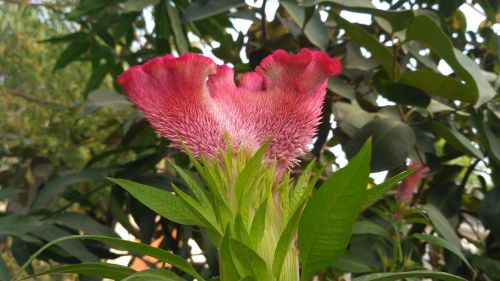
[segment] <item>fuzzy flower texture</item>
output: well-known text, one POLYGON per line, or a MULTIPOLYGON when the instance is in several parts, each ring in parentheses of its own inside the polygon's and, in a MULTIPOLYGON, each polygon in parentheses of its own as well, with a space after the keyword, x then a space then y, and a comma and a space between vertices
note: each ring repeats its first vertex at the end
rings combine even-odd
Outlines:
POLYGON ((265 157, 270 160, 277 160, 278 168, 284 169, 290 167, 297 162, 297 158, 305 153, 315 134, 326 89, 327 78, 339 74, 341 70, 340 62, 335 58, 330 58, 325 52, 302 49, 297 55, 291 55, 282 50, 278 50, 264 59, 255 71, 241 75, 238 85, 235 84, 233 69, 225 65, 218 66, 209 58, 197 54, 187 53, 177 58, 170 55, 155 58, 141 65, 132 67, 118 77, 118 82, 126 92, 129 98, 144 114, 155 129, 172 142, 172 146, 182 150, 182 142, 198 157, 214 157, 224 147, 228 136, 234 147, 250 151, 256 150, 268 139, 273 138, 265 157))

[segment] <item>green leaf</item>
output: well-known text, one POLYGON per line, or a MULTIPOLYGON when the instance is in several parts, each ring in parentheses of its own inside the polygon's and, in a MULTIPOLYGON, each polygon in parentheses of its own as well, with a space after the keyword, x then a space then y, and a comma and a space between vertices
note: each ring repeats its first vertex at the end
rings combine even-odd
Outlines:
POLYGON ((203 222, 204 226, 211 229, 213 231, 222 236, 222 232, 217 221, 215 214, 212 209, 208 209, 203 206, 195 199, 181 190, 174 184, 172 184, 173 189, 177 195, 198 219, 203 222))
POLYGON ((98 90, 91 91, 88 96, 86 106, 86 111, 92 111, 98 108, 108 108, 119 111, 129 109, 132 105, 127 99, 124 95, 116 93, 116 92, 104 89, 96 89, 98 90))
POLYGON ((371 146, 372 142, 368 141, 356 156, 350 160, 348 165, 336 172, 326 180, 308 202, 299 223, 298 232, 298 244, 300 252, 300 258, 302 265, 302 280, 307 280, 313 274, 334 263, 343 253, 350 239, 354 223, 362 207, 368 180, 371 146))
POLYGON ((93 180, 102 179, 113 172, 118 170, 115 168, 89 168, 76 173, 58 177, 46 183, 45 184, 44 188, 40 190, 30 206, 30 210, 32 211, 41 209, 46 208, 48 204, 69 186, 76 183, 84 182, 93 180))
MULTIPOLYGON (((48 243, 41 248, 26 261, 17 275, 13 280, 17 280, 25 268, 29 266, 32 261, 48 248, 54 245, 68 240, 77 239, 85 239, 99 241, 113 248, 115 248, 129 251, 133 254, 137 254, 140 256, 151 256, 163 262, 168 263, 199 280, 204 281, 204 280, 188 262, 183 258, 175 255, 165 250, 140 243, 110 237, 90 235, 85 236, 77 235, 72 235, 56 239, 48 243)), ((120 279, 125 277, 121 277, 120 279)))
POLYGON ((496 187, 486 192, 484 199, 481 204, 479 212, 479 217, 484 226, 485 227, 491 230, 500 230, 500 223, 498 218, 500 217, 500 187, 496 187))
POLYGON ((377 89, 383 96, 392 101, 399 104, 406 105, 410 105, 422 107, 427 107, 430 102, 430 97, 423 91, 416 87, 411 86, 400 83, 394 83, 389 80, 385 79, 378 79, 377 84, 377 89))
POLYGON ((132 274, 136 271, 125 266, 96 262, 91 263, 84 263, 69 265, 65 265, 38 273, 30 277, 34 278, 34 277, 51 274, 58 273, 73 273, 80 274, 88 276, 93 276, 101 278, 108 278, 114 280, 120 280, 132 274))
POLYGON ((344 255, 340 257, 339 257, 335 263, 331 266, 339 270, 344 272, 355 273, 363 273, 372 272, 373 270, 369 263, 366 261, 360 258, 353 256, 348 255, 344 255))
POLYGON ((352 281, 394 281, 401 280, 405 278, 419 277, 424 278, 435 278, 439 280, 448 281, 466 281, 466 279, 447 273, 443 272, 430 271, 426 270, 419 270, 415 271, 392 273, 376 273, 362 276, 352 279, 352 281))
POLYGON ((63 68, 71 62, 78 59, 89 47, 89 42, 85 41, 76 41, 78 42, 71 43, 61 54, 56 62, 54 69, 54 71, 59 70, 57 69, 63 68))
POLYGON ((22 215, 6 215, 0 217, 0 235, 11 235, 18 236, 29 232, 35 229, 43 226, 43 223, 37 219, 33 217, 22 215))
POLYGON ((493 160, 496 164, 496 165, 500 166, 500 141, 488 124, 488 123, 483 120, 479 114, 473 112, 472 119, 475 126, 478 131, 482 141, 483 146, 485 147, 488 153, 489 158, 493 160))
POLYGON ((361 146, 369 137, 373 137, 373 154, 371 166, 373 172, 394 169, 404 164, 409 152, 413 149, 416 142, 415 136, 413 130, 406 124, 395 119, 389 118, 379 118, 365 124, 352 138, 347 144, 344 149, 348 158, 350 158, 358 151, 361 146))
POLYGON ((267 267, 265 261, 253 250, 242 243, 231 238, 229 242, 231 247, 232 257, 236 259, 235 263, 236 262, 240 264, 239 268, 244 270, 244 276, 250 276, 255 277, 256 280, 269 280, 268 278, 267 267))
POLYGON ((461 245, 460 240, 455 231, 448 221, 444 216, 437 208, 432 205, 426 204, 423 209, 431 221, 434 227, 441 236, 442 236, 455 247, 459 249, 463 249, 461 245))
POLYGON ((100 235, 112 237, 119 237, 111 228, 101 224, 93 218, 87 215, 81 213, 71 212, 67 212, 55 216, 50 220, 63 225, 64 225, 76 230, 82 230, 85 234, 92 235, 100 235))
POLYGON ((360 220, 355 223, 353 229, 353 234, 362 235, 370 234, 373 235, 385 237, 390 237, 390 236, 386 229, 385 229, 381 226, 371 221, 365 220, 360 220))
POLYGON ((309 181, 312 169, 314 167, 315 161, 311 161, 306 167, 300 176, 297 180, 295 185, 294 185, 293 189, 289 190, 289 214, 286 214, 292 216, 300 209, 301 210, 303 206, 307 199, 310 195, 314 186, 308 183, 309 181))
POLYGON ((0 257, 0 280, 12 280, 9 271, 5 262, 1 254, 0 257))
POLYGON ((262 160, 268 147, 270 146, 271 140, 268 140, 262 145, 247 163, 243 169, 239 174, 236 180, 234 190, 237 200, 240 204, 244 200, 244 196, 246 195, 248 190, 253 187, 252 184, 261 170, 262 160))
POLYGON ((468 102, 475 102, 474 96, 471 95, 466 86, 456 79, 442 75, 442 74, 429 70, 417 70, 415 71, 407 72, 403 73, 400 81, 399 82, 416 88, 421 90, 430 96, 442 97, 454 100, 458 100, 468 102))
POLYGON ((84 94, 86 95, 91 91, 99 87, 102 83, 102 82, 108 73, 112 70, 113 66, 111 63, 105 63, 103 64, 99 64, 96 66, 92 68, 92 74, 87 83, 85 87, 84 94))
POLYGON ((207 18, 229 10, 230 9, 244 4, 244 0, 210 0, 206 1, 202 1, 192 2, 183 12, 183 21, 195 21, 207 18))
POLYGON ((173 30, 176 45, 178 53, 185 53, 189 51, 189 43, 185 33, 182 26, 182 22, 179 14, 179 10, 167 4, 167 11, 170 21, 172 30, 173 30))
POLYGON ((180 198, 171 193, 164 190, 141 184, 131 181, 123 179, 107 178, 126 190, 139 201, 158 214, 168 219, 181 224, 204 226, 206 225, 195 215, 184 201, 180 198))
POLYGON ((264 201, 261 205, 257 210, 253 218, 253 220, 250 229, 250 238, 252 239, 252 243, 256 246, 259 245, 260 242, 264 234, 265 227, 266 213, 268 202, 269 201, 265 200, 264 201))
POLYGON ((390 23, 392 30, 387 32, 392 33, 406 28, 413 18, 414 14, 412 10, 400 10, 400 11, 376 9, 370 0, 300 0, 300 3, 305 6, 311 6, 315 5, 319 3, 331 3, 335 7, 341 8, 343 10, 369 14, 380 17, 384 19, 390 23))
POLYGON ((369 32, 355 24, 351 23, 343 18, 337 13, 330 13, 330 15, 340 26, 344 28, 354 42, 364 47, 371 52, 373 56, 383 67, 387 73, 391 80, 397 80, 400 75, 400 68, 396 63, 390 50, 385 46, 381 43, 369 32))
POLYGON ((351 100, 355 99, 355 92, 352 86, 348 84, 345 80, 339 77, 332 77, 328 79, 328 85, 327 83, 328 90, 332 91, 332 92, 350 100, 351 100))
POLYGON ((152 5, 156 5, 160 0, 126 0, 124 4, 123 5, 123 10, 121 10, 125 13, 137 11, 141 11, 145 8, 152 5))
POLYGON ((469 90, 470 100, 479 106, 495 96, 495 92, 485 77, 481 72, 479 66, 473 61, 459 50, 455 49, 450 39, 438 25, 429 17, 425 15, 420 15, 415 17, 408 27, 406 33, 406 40, 415 40, 433 50, 439 56, 444 59, 457 74, 466 81, 466 86, 469 90))
POLYGON ((372 115, 362 109, 358 106, 343 102, 335 102, 332 107, 332 112, 338 125, 342 130, 345 133, 351 137, 363 127, 364 125, 373 120, 372 115))
POLYGON ((413 235, 413 236, 418 239, 425 241, 429 243, 443 248, 448 250, 454 254, 458 257, 473 271, 472 267, 462 252, 460 248, 446 240, 440 237, 432 235, 417 233, 413 235))
POLYGON ((175 267, 192 276, 198 280, 202 281, 204 280, 188 262, 183 258, 179 256, 173 254, 165 250, 144 244, 120 239, 101 236, 81 236, 80 239, 87 239, 99 241, 104 243, 109 246, 119 248, 134 253, 138 253, 141 255, 145 255, 153 257, 159 260, 170 264, 175 267))
POLYGON ((372 188, 367 190, 366 197, 363 207, 364 210, 369 207, 379 200, 385 195, 387 191, 394 187, 397 184, 418 170, 416 167, 405 171, 398 174, 378 185, 372 188))
POLYGON ((448 127, 441 123, 437 122, 431 122, 429 126, 433 133, 439 137, 444 138, 446 141, 448 143, 456 149, 472 157, 475 157, 481 160, 484 156, 482 152, 471 144, 470 140, 456 130, 448 127))
POLYGON ((187 187, 201 204, 205 208, 213 213, 213 206, 210 200, 206 191, 194 177, 189 172, 181 168, 171 161, 170 162, 171 166, 173 167, 176 172, 181 178, 187 187))
POLYGON ((289 220, 278 241, 275 251, 272 267, 272 271, 277 280, 280 280, 280 276, 282 271, 284 262, 287 254, 291 247, 293 240, 301 215, 301 210, 296 210, 293 216, 289 220))
POLYGON ((304 8, 299 6, 295 2, 291 1, 280 1, 280 5, 284 7, 296 24, 304 30, 304 33, 311 43, 323 50, 327 49, 329 42, 329 35, 328 30, 325 25, 321 20, 318 13, 314 12, 309 19, 304 27, 303 25, 306 19, 306 12, 304 8))
POLYGON ((0 190, 0 201, 15 201, 15 199, 18 195, 20 193, 24 191, 22 189, 14 188, 3 188, 1 189, 0 190))
POLYGON ((146 270, 135 273, 121 280, 122 281, 185 281, 185 280, 174 273, 170 271, 166 270, 148 269, 150 270, 146 270))
POLYGON ((235 262, 235 258, 232 253, 231 250, 229 230, 226 230, 225 234, 222 240, 219 253, 220 253, 220 271, 221 281, 226 281, 239 280, 241 276, 240 271, 239 271, 235 262))
MULTIPOLYGON (((62 241, 57 245, 64 250, 67 254, 74 257, 83 262, 96 262, 100 259, 92 253, 85 247, 81 241, 75 240, 69 241, 62 241)), ((62 237, 66 237, 71 235, 71 233, 62 228, 58 227, 54 225, 45 225, 29 232, 32 234, 48 242, 56 240, 62 237)))

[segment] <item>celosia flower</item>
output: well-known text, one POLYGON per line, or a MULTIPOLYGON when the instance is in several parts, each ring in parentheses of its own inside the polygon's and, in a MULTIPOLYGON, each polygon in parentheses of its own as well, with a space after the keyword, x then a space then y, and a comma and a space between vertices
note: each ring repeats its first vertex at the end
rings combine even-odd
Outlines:
POLYGON ((296 55, 291 55, 282 50, 277 51, 264 59, 254 72, 243 74, 239 80, 239 85, 234 84, 234 70, 224 65, 218 66, 209 58, 196 54, 184 54, 177 58, 170 55, 155 58, 139 66, 132 67, 118 77, 118 82, 128 95, 130 100, 143 112, 153 127, 172 142, 172 146, 182 149, 182 142, 198 157, 204 156, 211 157, 224 148, 227 133, 234 147, 251 151, 258 149, 267 139, 273 138, 265 157, 277 160, 278 168, 286 168, 297 162, 296 158, 303 154, 314 137, 318 123, 328 77, 339 74, 341 69, 339 61, 322 52, 303 49, 296 55))
POLYGON ((412 174, 405 179, 398 187, 396 198, 400 203, 407 204, 411 201, 416 187, 419 182, 426 174, 430 169, 417 162, 411 162, 408 167, 409 169, 417 167, 418 169, 412 174))

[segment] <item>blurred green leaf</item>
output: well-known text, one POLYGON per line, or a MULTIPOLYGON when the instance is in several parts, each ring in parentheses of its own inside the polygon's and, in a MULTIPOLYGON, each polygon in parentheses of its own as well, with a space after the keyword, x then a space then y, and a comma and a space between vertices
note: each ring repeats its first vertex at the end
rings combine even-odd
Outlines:
POLYGON ((62 52, 54 66, 54 71, 63 68, 73 61, 77 60, 89 47, 89 43, 85 41, 78 41, 73 43, 72 43, 62 52))
POLYGON ((93 276, 103 278, 108 278, 114 280, 120 280, 134 273, 136 271, 125 266, 118 265, 106 263, 96 262, 91 263, 84 263, 69 265, 65 265, 61 266, 41 272, 31 276, 33 278, 39 276, 52 274, 57 273, 75 273, 84 275, 89 276, 93 276))
POLYGON ((373 154, 371 166, 373 172, 393 169, 403 165, 410 151, 414 146, 416 142, 415 136, 413 130, 406 124, 394 119, 386 118, 379 118, 365 124, 352 138, 344 147, 346 154, 349 159, 353 157, 358 151, 362 144, 370 137, 372 137, 373 149, 373 154))
POLYGON ((418 88, 399 83, 395 83, 385 79, 378 79, 377 90, 385 97, 390 100, 399 104, 406 105, 410 105, 422 107, 426 107, 430 102, 430 97, 424 92, 418 88))
POLYGON ((417 270, 419 271, 414 271, 394 273, 375 273, 354 278, 352 281, 393 281, 400 280, 406 278, 420 277, 423 278, 428 277, 435 278, 439 280, 448 281, 466 281, 466 279, 447 273, 443 272, 439 272, 427 270, 417 270))
POLYGON ((349 255, 344 255, 340 257, 336 260, 336 262, 331 266, 338 270, 345 272, 354 273, 364 273, 371 272, 374 270, 373 269, 368 262, 362 259, 349 255))
POLYGON ((417 233, 413 235, 413 236, 418 239, 425 241, 429 243, 443 248, 450 251, 451 252, 460 258, 468 267, 472 269, 471 265, 462 252, 460 248, 448 241, 440 237, 426 234, 417 233))
POLYGON ((432 19, 425 15, 421 15, 414 18, 407 30, 406 35, 406 40, 415 40, 422 44, 427 46, 447 62, 460 77, 465 80, 468 91, 471 96, 470 100, 478 106, 490 100, 495 94, 493 89, 482 74, 478 65, 468 57, 454 47, 450 39, 436 23, 432 19))
POLYGON ((136 11, 141 11, 145 8, 149 6, 159 4, 157 3, 161 0, 126 0, 123 5, 123 11, 124 13, 136 11))
POLYGON ((474 102, 474 96, 470 94, 466 86, 456 79, 448 77, 436 72, 428 70, 416 70, 418 71, 407 72, 403 73, 400 82, 401 83, 414 87, 421 90, 430 96, 441 97, 468 102, 474 102))
POLYGON ((280 1, 280 5, 282 5, 290 15, 297 25, 303 29, 305 35, 309 40, 313 44, 322 50, 326 50, 328 46, 329 42, 329 37, 328 30, 325 25, 321 20, 318 13, 314 12, 309 19, 304 28, 303 25, 306 19, 306 13, 305 8, 301 7, 292 1, 280 1))
POLYGON ((362 109, 358 106, 355 106, 348 103, 338 102, 333 104, 332 108, 332 112, 338 125, 342 130, 344 132, 351 137, 361 129, 364 125, 373 120, 373 117, 367 112, 362 109))
MULTIPOLYGON (((83 262, 96 262, 100 259, 92 253, 85 247, 81 241, 75 240, 70 240, 68 241, 63 241, 58 244, 67 254, 74 257, 83 262)), ((52 225, 46 224, 42 226, 37 228, 30 231, 31 234, 44 240, 48 242, 58 239, 62 237, 70 236, 72 234, 63 228, 52 225)))
POLYGON ((23 190, 22 189, 14 188, 4 188, 0 189, 0 201, 12 201, 17 197, 19 193, 23 192, 23 190))
POLYGON ((150 270, 146 270, 135 273, 121 280, 124 281, 184 281, 186 280, 173 273, 167 270, 149 269, 150 270))
POLYGON ((88 112, 94 110, 98 108, 108 108, 120 111, 125 110, 131 108, 131 104, 124 95, 119 94, 113 91, 108 90, 104 89, 98 89, 89 93, 86 105, 86 111, 88 112))
POLYGON ((9 270, 2 255, 0 255, 0 280, 11 280, 11 278, 9 270))
POLYGON ((336 13, 331 13, 330 15, 340 26, 344 28, 349 35, 352 40, 372 53, 374 59, 375 59, 382 65, 386 72, 388 76, 392 79, 398 79, 400 75, 400 69, 396 62, 393 58, 391 51, 385 46, 381 43, 369 32, 357 25, 349 22, 336 13))
POLYGON ((24 234, 42 226, 43 222, 35 218, 30 216, 18 215, 8 215, 0 217, 0 235, 13 235, 15 236, 24 234))
POLYGON ((460 240, 455 231, 448 221, 438 209, 432 205, 426 204, 423 209, 431 221, 434 227, 440 235, 455 247, 459 249, 463 249, 461 245, 460 240))
POLYGON ((38 210, 46 207, 48 203, 55 199, 61 193, 70 185, 77 183, 91 181, 95 180, 102 179, 106 176, 117 170, 116 168, 89 168, 79 172, 63 176, 58 177, 53 180, 46 183, 43 188, 39 192, 32 202, 30 206, 30 210, 38 210))
POLYGON ((244 4, 244 0, 208 0, 202 1, 192 2, 183 12, 183 17, 184 21, 196 21, 204 19, 218 14, 227 11, 231 8, 239 6, 244 4))
POLYGON ((474 146, 472 145, 470 140, 466 137, 456 130, 448 127, 441 123, 437 122, 430 122, 430 128, 434 133, 436 135, 443 138, 451 145, 456 149, 472 157, 475 157, 481 160, 484 156, 482 152, 474 146))
POLYGON ((485 195, 484 201, 481 204, 479 213, 479 217, 481 221, 485 227, 491 230, 496 230, 500 229, 500 223, 498 219, 500 216, 500 188, 496 187, 487 192, 485 195))

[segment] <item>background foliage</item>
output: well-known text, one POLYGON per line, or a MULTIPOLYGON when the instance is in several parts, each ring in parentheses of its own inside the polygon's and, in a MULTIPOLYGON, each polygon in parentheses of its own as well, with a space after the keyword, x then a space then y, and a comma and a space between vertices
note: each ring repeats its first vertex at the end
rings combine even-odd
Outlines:
MULTIPOLYGON (((182 187, 174 170, 165 164, 167 158, 184 168, 191 168, 188 157, 168 147, 168 142, 154 133, 142 116, 130 104, 115 83, 115 77, 128 67, 166 53, 200 52, 211 53, 222 62, 231 63, 238 73, 251 71, 264 56, 277 49, 295 52, 304 47, 321 49, 341 59, 344 69, 341 76, 331 79, 320 126, 311 152, 294 171, 298 175, 314 156, 321 165, 342 163, 341 147, 348 158, 356 153, 366 138, 373 136, 372 172, 387 171, 388 177, 403 170, 409 158, 430 168, 428 175, 419 185, 410 205, 396 202, 393 191, 360 217, 346 254, 320 276, 320 280, 335 280, 347 272, 357 275, 368 272, 409 270, 425 267, 457 274, 471 280, 500 280, 500 135, 499 72, 500 38, 498 24, 500 4, 496 0, 454 1, 415 0, 381 1, 388 9, 378 9, 368 0, 349 1, 333 0, 264 1, 267 5, 279 6, 273 19, 251 1, 126 0, 30 1, 0 0, 0 139, 0 199, 2 206, 0 220, 0 280, 7 280, 30 255, 48 241, 67 235, 81 233, 113 236, 117 222, 136 239, 193 260, 190 239, 199 245, 207 261, 194 264, 201 274, 208 277, 218 275, 216 250, 196 228, 183 226, 159 217, 128 194, 105 180, 106 176, 125 178, 170 190, 171 181, 182 187), (486 16, 476 32, 467 30, 467 16, 458 8, 462 5, 473 5, 486 16), (339 14, 343 11, 367 14, 373 17, 370 24, 355 24, 339 14), (437 67, 444 60, 452 69, 444 75, 437 67), (252 23, 247 32, 239 26, 243 19, 252 23)), ((115 258, 120 255, 93 241, 67 241, 44 252, 35 266, 44 268, 47 263, 73 263, 115 258)), ((157 267, 157 261, 135 256, 129 263, 137 268, 157 267)))

